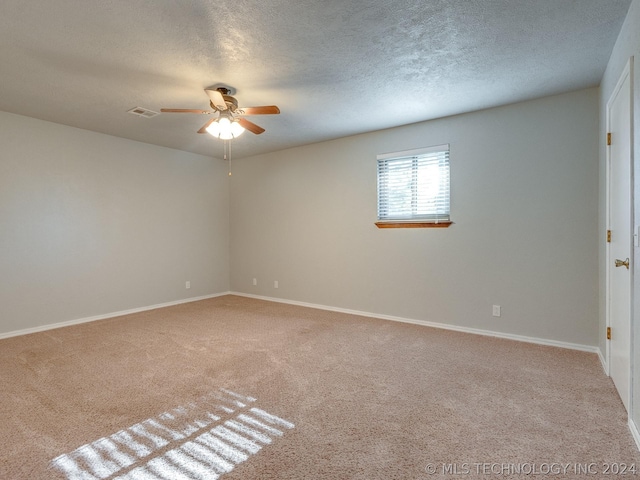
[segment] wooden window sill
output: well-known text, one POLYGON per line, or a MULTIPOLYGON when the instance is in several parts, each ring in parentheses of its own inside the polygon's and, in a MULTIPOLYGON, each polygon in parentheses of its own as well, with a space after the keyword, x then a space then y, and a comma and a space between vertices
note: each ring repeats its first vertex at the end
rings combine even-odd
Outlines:
POLYGON ((401 222, 385 221, 383 222, 376 222, 375 225, 379 228, 447 228, 454 223, 451 221, 444 221, 436 223, 434 222, 401 222))

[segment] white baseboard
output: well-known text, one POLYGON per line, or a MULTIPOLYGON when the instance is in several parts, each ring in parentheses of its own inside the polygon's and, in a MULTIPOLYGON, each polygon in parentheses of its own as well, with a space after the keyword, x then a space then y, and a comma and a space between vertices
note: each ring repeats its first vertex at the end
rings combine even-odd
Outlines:
POLYGON ((604 371, 607 376, 609 376, 609 370, 607 362, 600 348, 597 348, 597 353, 600 361, 602 365, 604 371))
POLYGON ((0 339, 8 338, 23 335, 45 331, 63 327, 69 326, 116 317, 166 307, 208 299, 230 294, 232 292, 223 292, 209 295, 178 300, 170 302, 137 308, 84 318, 67 321, 36 327, 8 332, 4 333, 0 333, 0 339))
POLYGON ((272 297, 262 296, 232 291, 230 294, 239 296, 312 308, 381 319, 413 324, 442 329, 512 340, 536 344, 595 353, 599 353, 602 362, 603 360, 598 347, 559 341, 492 331, 459 326, 427 321, 373 313, 315 304, 272 297))
POLYGON ((33 333, 100 320, 176 305, 208 299, 231 294, 251 298, 324 310, 413 324, 442 329, 525 342, 575 350, 597 353, 606 373, 607 372, 606 363, 603 356, 598 347, 571 343, 492 331, 452 325, 427 321, 354 310, 264 296, 255 295, 241 292, 228 291, 209 295, 184 299, 153 305, 68 321, 4 333, 0 333, 0 339, 33 333))
POLYGON ((630 418, 628 421, 628 426, 631 432, 633 438, 635 442, 637 448, 640 450, 640 433, 632 419, 630 418))

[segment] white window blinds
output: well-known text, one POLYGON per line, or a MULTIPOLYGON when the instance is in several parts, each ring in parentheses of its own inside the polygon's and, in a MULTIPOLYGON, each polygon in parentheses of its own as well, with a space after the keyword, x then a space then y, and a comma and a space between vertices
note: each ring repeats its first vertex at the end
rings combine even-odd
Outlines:
POLYGON ((450 220, 450 199, 449 144, 425 148, 378 155, 378 220, 409 221, 431 221, 435 223, 450 220))

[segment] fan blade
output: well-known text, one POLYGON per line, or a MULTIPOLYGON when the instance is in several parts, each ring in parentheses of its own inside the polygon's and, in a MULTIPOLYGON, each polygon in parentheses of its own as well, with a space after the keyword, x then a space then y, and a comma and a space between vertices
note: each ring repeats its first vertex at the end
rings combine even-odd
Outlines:
POLYGON ((222 111, 227 109, 226 103, 221 93, 217 90, 205 89, 205 91, 210 98, 211 102, 218 110, 222 111))
POLYGON ((270 106, 246 107, 240 108, 238 114, 250 115, 274 114, 279 114, 280 110, 277 106, 274 105, 270 106))
POLYGON ((167 109, 163 108, 162 107, 161 112, 166 113, 190 113, 205 114, 209 114, 213 113, 211 111, 195 109, 167 109))
POLYGON ((216 119, 217 118, 213 118, 209 120, 196 132, 200 134, 207 133, 206 128, 213 123, 216 119))
POLYGON ((261 127, 243 118, 239 118, 238 123, 247 130, 248 130, 255 134, 260 134, 264 132, 266 130, 261 127))

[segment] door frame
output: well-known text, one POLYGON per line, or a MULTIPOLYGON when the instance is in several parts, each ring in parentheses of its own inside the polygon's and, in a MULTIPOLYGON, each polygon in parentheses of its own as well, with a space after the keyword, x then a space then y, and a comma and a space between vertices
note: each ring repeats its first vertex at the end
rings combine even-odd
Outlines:
MULTIPOLYGON (((634 129, 633 122, 634 111, 633 98, 634 93, 633 82, 633 65, 634 57, 630 57, 621 73, 617 82, 606 104, 606 132, 610 132, 611 121, 610 116, 611 105, 620 91, 625 80, 629 77, 630 99, 630 117, 629 121, 630 135, 630 180, 629 205, 630 216, 629 220, 633 239, 637 238, 639 232, 636 228, 634 220, 634 152, 633 148, 634 140, 633 133, 634 129)), ((633 379, 634 331, 633 320, 634 314, 633 310, 634 298, 634 241, 629 237, 630 250, 630 263, 631 267, 629 287, 630 291, 629 320, 629 390, 627 402, 628 408, 628 417, 631 418, 633 407, 633 379)), ((611 254, 610 244, 606 242, 606 248, 605 283, 606 281, 605 302, 606 329, 611 326, 610 269, 614 260, 611 254)), ((605 141, 606 163, 606 209, 606 230, 610 230, 610 216, 611 152, 605 141)), ((605 372, 610 377, 611 353, 610 341, 605 339, 606 347, 606 359, 605 372)))

